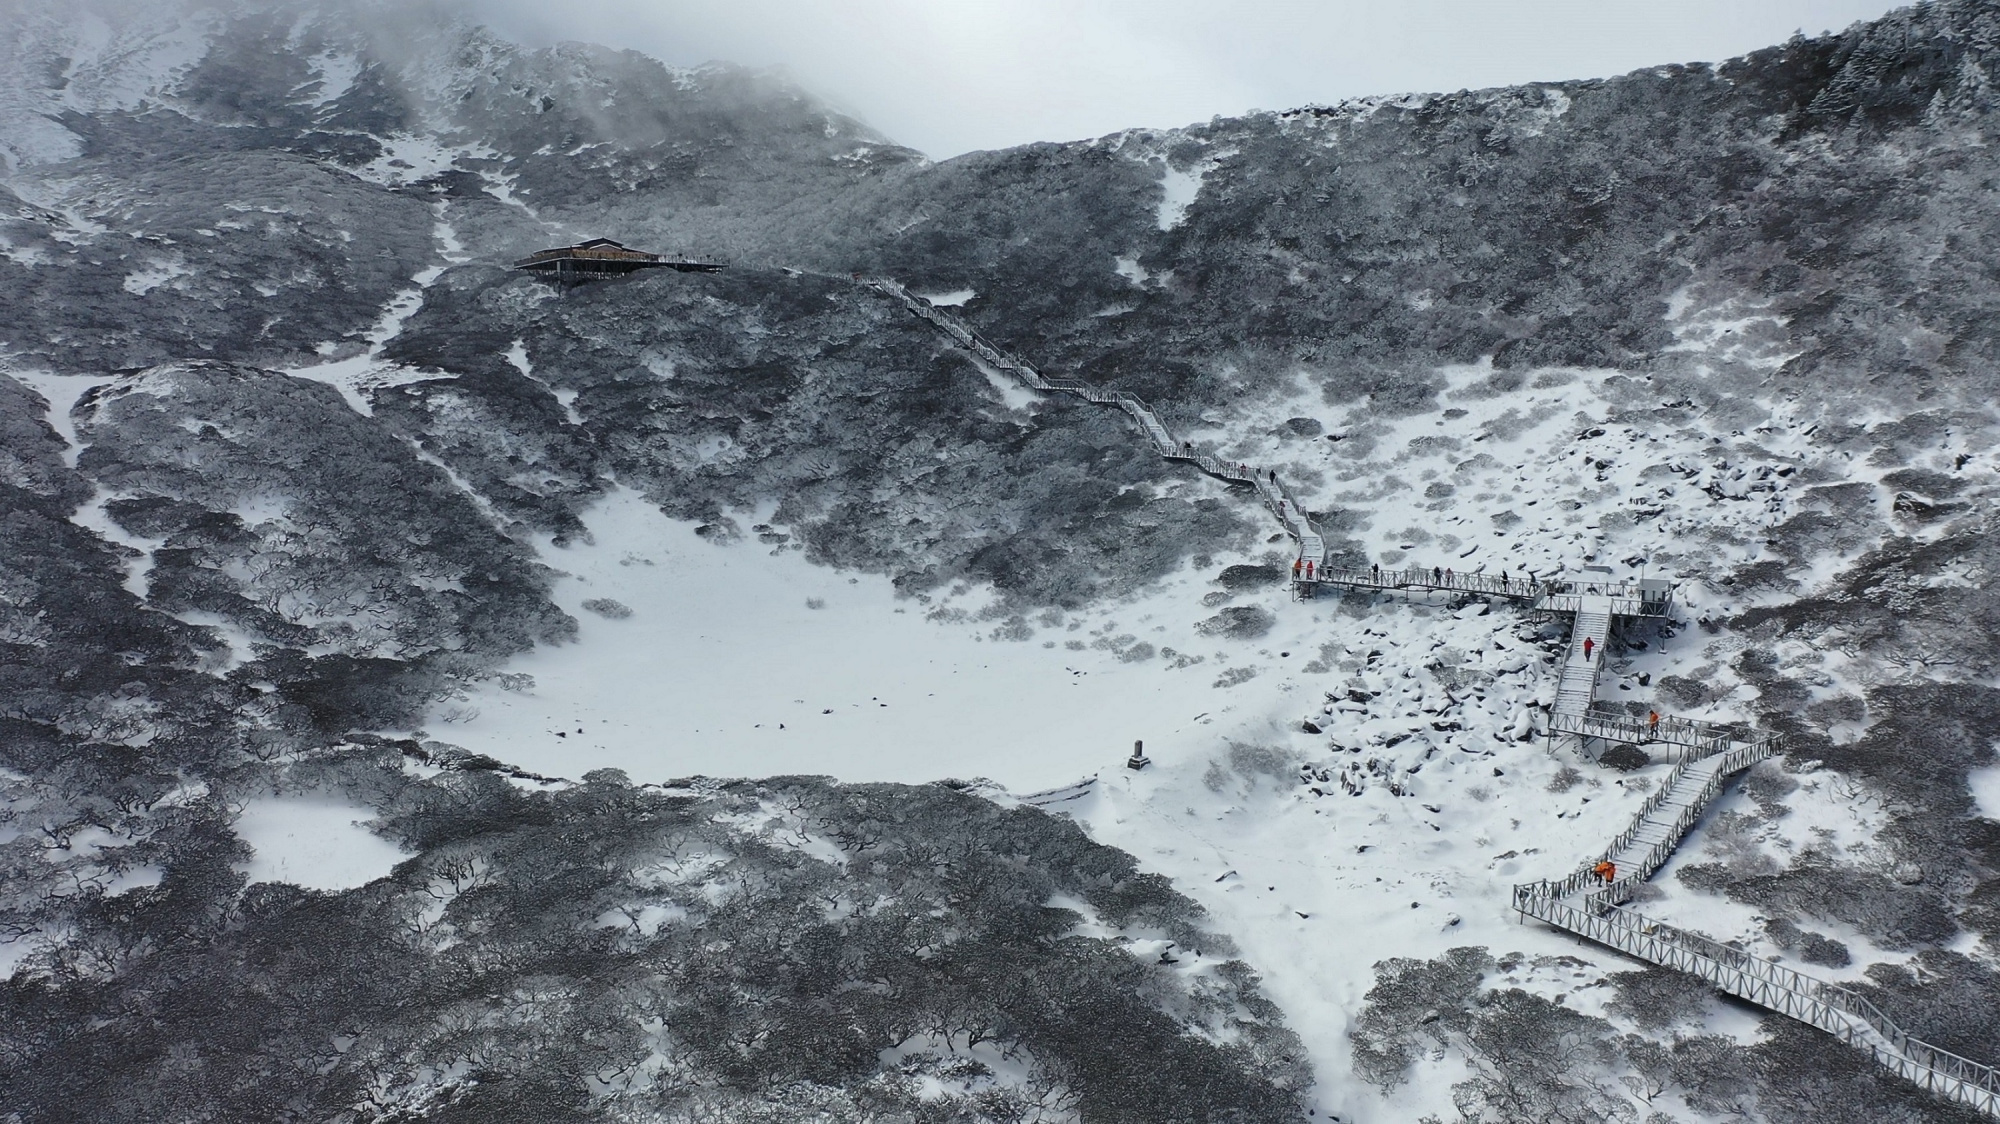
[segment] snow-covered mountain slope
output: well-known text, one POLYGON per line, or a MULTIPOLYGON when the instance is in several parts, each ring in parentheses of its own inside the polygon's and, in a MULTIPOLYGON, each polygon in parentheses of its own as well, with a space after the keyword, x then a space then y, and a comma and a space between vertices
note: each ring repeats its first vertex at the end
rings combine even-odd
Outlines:
POLYGON ((1835 1041, 1514 917, 1508 887, 1569 872, 1619 830, 1666 770, 1636 753, 1591 760, 1537 738, 1562 625, 1463 597, 1290 597, 1284 534, 1248 493, 1161 460, 1121 413, 1025 390, 957 350, 854 273, 898 278, 1044 370, 1143 394, 1179 434, 1219 458, 1284 473, 1344 564, 1673 576, 1679 616, 1611 653, 1600 698, 1782 732, 1787 756, 1752 769, 1647 890, 1646 913, 1849 983, 1926 1041, 1991 1062, 2000 827, 1992 818, 1991 368, 1989 4, 1939 3, 1711 68, 1659 68, 1612 81, 1358 103, 928 163, 772 78, 721 66, 686 72, 601 47, 525 51, 448 15, 397 6, 14 7, 6 16, 0 411, 0 813, 1 1115, 162 1119, 197 1104, 244 1116, 446 1117, 541 1107, 580 1118, 1223 1119, 1854 1120, 1963 1118, 1835 1041), (721 274, 656 273, 563 291, 501 267, 528 250, 591 234, 731 259, 721 274))

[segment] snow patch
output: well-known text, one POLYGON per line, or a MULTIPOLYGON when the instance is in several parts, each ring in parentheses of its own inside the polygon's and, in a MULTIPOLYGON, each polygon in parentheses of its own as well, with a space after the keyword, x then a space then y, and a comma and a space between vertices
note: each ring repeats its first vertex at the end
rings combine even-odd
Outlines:
POLYGON ((149 539, 129 534, 111 518, 105 506, 108 502, 118 497, 99 488, 93 498, 71 515, 71 522, 93 533, 106 542, 127 548, 135 553, 123 559, 126 572, 124 587, 142 602, 148 598, 154 551, 165 544, 165 539, 149 539))
POLYGON ((253 882, 279 881, 317 890, 338 891, 357 887, 384 876, 408 856, 395 845, 371 832, 363 823, 373 815, 368 809, 340 802, 301 797, 266 797, 246 801, 234 825, 237 834, 256 854, 242 869, 253 882))
POLYGON ((570 424, 580 426, 584 425, 583 419, 574 406, 579 393, 573 389, 554 387, 535 375, 532 363, 527 353, 524 341, 517 339, 506 354, 506 358, 522 375, 546 389, 563 409, 570 424))
POLYGON ((46 420, 66 445, 62 457, 67 467, 76 468, 82 448, 82 443, 71 414, 76 403, 86 392, 109 381, 101 376, 78 376, 39 372, 9 371, 11 377, 42 396, 50 404, 46 420))
POLYGON ((1968 780, 1979 814, 1984 818, 2000 821, 2000 765, 1994 765, 1968 773, 1968 780))
POLYGON ((1769 299, 1734 296, 1700 308, 1701 296, 1686 284, 1667 297, 1667 319, 1677 340, 1664 352, 1693 352, 1762 369, 1777 369, 1798 353, 1784 349, 1790 343, 1787 317, 1766 312, 1773 302, 1769 299))
POLYGON ((937 307, 961 307, 978 294, 969 287, 940 293, 912 293, 937 307))
POLYGON ((1160 160, 1162 195, 1156 213, 1156 221, 1159 231, 1169 231, 1179 226, 1185 219, 1186 213, 1198 197, 1206 175, 1214 170, 1225 159, 1236 154, 1236 150, 1231 149, 1214 153, 1186 169, 1177 169, 1166 159, 1160 160))
POLYGON ((0 981, 11 979, 21 966, 43 944, 31 934, 0 941, 0 981))
POLYGON ((362 64, 357 56, 329 50, 307 61, 315 80, 307 85, 314 87, 311 98, 304 103, 316 109, 336 101, 350 91, 362 70, 362 64))
POLYGON ((385 138, 379 138, 382 152, 375 160, 354 170, 356 177, 387 186, 400 186, 427 179, 454 169, 461 157, 475 155, 465 146, 447 146, 430 137, 407 134, 395 134, 385 138))
POLYGON ((1024 411, 1035 404, 1045 400, 1045 395, 1024 385, 1019 379, 995 369, 972 353, 967 352, 1000 398, 1003 405, 1011 411, 1024 411))
POLYGON ((218 676, 224 676, 256 657, 255 640, 234 620, 216 613, 200 610, 181 610, 172 615, 187 623, 212 630, 224 644, 223 650, 207 658, 203 670, 218 676))
MULTIPOLYGON (((580 621, 580 644, 528 652, 502 669, 534 677, 530 693, 486 685, 432 713, 433 729, 442 739, 546 775, 572 776, 612 766, 648 782, 686 776, 834 775, 844 780, 920 782, 986 776, 1021 792, 1049 788, 1122 762, 1138 738, 1156 761, 1182 760, 1211 751, 1219 734, 1241 725, 1264 730, 1304 699, 1296 673, 1328 626, 1317 611, 1275 613, 1286 597, 1275 584, 1261 591, 1278 623, 1272 633, 1249 641, 1204 634, 1193 626, 1216 611, 1202 601, 1209 575, 1182 573, 1128 601, 1065 617, 1013 623, 982 617, 979 590, 929 605, 897 595, 889 580, 813 566, 794 548, 708 542, 692 524, 668 519, 631 490, 620 489, 584 514, 589 541, 560 548, 541 538, 542 558, 571 577, 555 586, 555 600, 580 621), (630 619, 609 620, 583 609, 583 601, 611 598, 633 609, 630 619), (1240 680, 1223 674, 1226 667, 1267 661, 1285 666, 1240 680)), ((1184 487, 1220 488, 1191 478, 1184 487)))
POLYGON ((439 372, 422 372, 396 365, 377 362, 374 348, 367 353, 328 363, 285 370, 286 374, 333 386, 356 412, 364 416, 372 416, 372 404, 367 395, 377 389, 416 382, 449 379, 457 376, 439 372))
POLYGON ((153 262, 127 275, 122 284, 124 290, 135 295, 143 295, 179 277, 189 275, 193 272, 180 260, 173 259, 153 262))
POLYGON ((1200 167, 1184 171, 1165 165, 1162 175, 1162 198, 1157 208, 1156 223, 1160 231, 1170 231, 1182 223, 1189 208, 1198 197, 1204 174, 1200 167))

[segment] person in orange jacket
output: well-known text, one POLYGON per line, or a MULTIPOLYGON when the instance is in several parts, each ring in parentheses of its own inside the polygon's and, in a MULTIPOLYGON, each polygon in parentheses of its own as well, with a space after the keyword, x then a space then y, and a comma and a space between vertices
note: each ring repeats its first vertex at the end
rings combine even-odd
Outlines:
POLYGON ((1602 881, 1607 884, 1616 880, 1616 866, 1611 860, 1602 860, 1592 868, 1592 872, 1602 881))

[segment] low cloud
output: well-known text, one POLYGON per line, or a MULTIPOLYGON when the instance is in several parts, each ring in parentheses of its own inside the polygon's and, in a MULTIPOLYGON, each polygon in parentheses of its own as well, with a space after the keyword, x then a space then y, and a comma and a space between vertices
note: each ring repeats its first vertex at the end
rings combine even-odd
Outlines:
POLYGON ((531 42, 582 39, 635 48, 681 66, 717 59, 783 69, 802 84, 898 140, 941 158, 976 149, 1090 137, 1134 126, 1169 127, 1257 108, 1278 109, 1371 94, 1470 88, 1616 74, 1650 65, 1727 58, 1786 39, 1798 28, 1812 34, 1881 15, 1895 5, 1885 0, 1685 0, 1671 5, 1613 0, 1244 0, 1220 6, 1209 0, 954 0, 951 4, 910 0, 739 0, 661 5, 640 0, 574 0, 556 8, 536 0, 468 0, 473 10, 501 30, 531 42))

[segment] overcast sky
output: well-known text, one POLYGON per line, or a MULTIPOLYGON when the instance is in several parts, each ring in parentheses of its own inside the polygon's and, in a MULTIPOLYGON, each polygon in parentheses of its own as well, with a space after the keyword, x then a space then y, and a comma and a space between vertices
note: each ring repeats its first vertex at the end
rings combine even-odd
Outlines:
POLYGON ((579 39, 635 48, 678 65, 718 59, 785 70, 797 81, 895 139, 937 158, 1033 141, 1080 139, 1135 126, 1175 126, 1256 109, 1279 109, 1370 94, 1453 90, 1615 74, 1662 63, 1719 60, 1782 41, 1795 31, 1834 31, 1902 5, 1876 0, 561 0, 468 0, 498 28, 528 42, 579 39))

